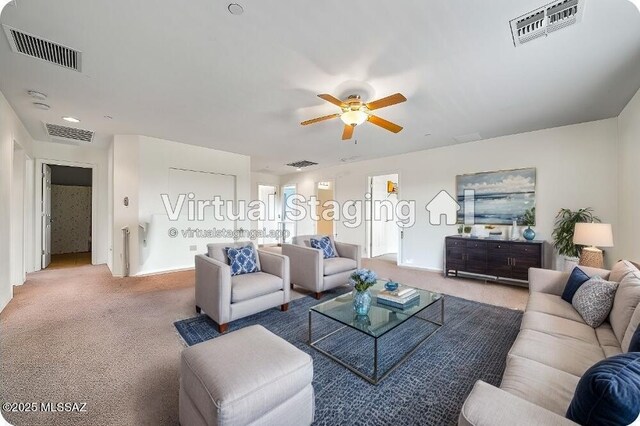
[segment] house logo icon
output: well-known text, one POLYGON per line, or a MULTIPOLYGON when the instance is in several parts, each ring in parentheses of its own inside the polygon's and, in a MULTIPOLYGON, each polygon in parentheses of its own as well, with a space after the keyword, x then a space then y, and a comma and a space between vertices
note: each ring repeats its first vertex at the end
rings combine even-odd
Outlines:
POLYGON ((445 216, 445 225, 455 225, 457 222, 457 213, 461 208, 455 198, 450 195, 447 191, 442 190, 426 205, 426 209, 429 213, 429 221, 431 225, 442 225, 442 216, 445 216))

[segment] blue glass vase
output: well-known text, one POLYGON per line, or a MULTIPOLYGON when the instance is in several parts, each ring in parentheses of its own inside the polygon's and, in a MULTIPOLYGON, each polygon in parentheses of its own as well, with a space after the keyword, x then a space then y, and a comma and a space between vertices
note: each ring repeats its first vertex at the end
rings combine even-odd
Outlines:
POLYGON ((534 230, 529 227, 527 229, 523 231, 523 236, 526 240, 530 241, 534 239, 536 234, 534 230))
POLYGON ((354 291, 353 302, 353 306, 354 310, 357 315, 367 315, 370 309, 372 297, 368 289, 362 292, 358 291, 354 291))

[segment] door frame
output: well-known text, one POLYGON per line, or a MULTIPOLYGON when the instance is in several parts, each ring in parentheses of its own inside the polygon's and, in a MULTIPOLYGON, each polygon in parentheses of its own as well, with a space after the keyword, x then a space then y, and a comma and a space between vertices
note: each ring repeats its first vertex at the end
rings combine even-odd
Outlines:
MULTIPOLYGON (((271 187, 275 189, 276 193, 275 199, 275 203, 276 219, 275 218, 276 225, 276 229, 279 229, 279 224, 281 221, 283 213, 283 209, 280 203, 281 192, 280 191, 280 187, 278 184, 266 183, 260 181, 256 183, 257 198, 260 202, 260 187, 271 187)), ((259 219, 257 222, 257 230, 261 232, 260 224, 262 223, 259 219)), ((264 238, 257 238, 258 244, 259 246, 260 242, 261 239, 264 246, 264 238)), ((276 245, 280 243, 280 241, 276 241, 276 245)))
MULTIPOLYGON (((368 174, 366 178, 365 189, 365 194, 370 194, 371 192, 372 179, 378 176, 391 175, 393 174, 398 176, 398 181, 397 183, 398 187, 397 198, 399 202, 401 199, 402 188, 401 183, 401 174, 399 170, 390 170, 378 172, 368 174)), ((365 228, 365 245, 367 252, 367 257, 372 258, 372 220, 365 220, 366 225, 365 228)), ((403 253, 404 230, 400 227, 398 234, 398 250, 396 264, 398 265, 402 265, 403 253)), ((373 199, 371 199, 370 209, 369 214, 373 217, 372 213, 373 207, 373 199)))
MULTIPOLYGON (((285 187, 294 187, 294 195, 298 193, 298 186, 296 182, 292 184, 288 184, 280 185, 280 193, 281 211, 282 217, 280 222, 283 223, 283 229, 285 228, 284 223, 286 219, 286 205, 284 197, 285 187)), ((292 238, 297 236, 297 221, 292 221, 293 225, 293 233, 290 237, 292 238)), ((284 242, 284 237, 283 240, 284 242)))
POLYGON ((42 230, 41 221, 43 199, 42 168, 44 164, 72 167, 87 168, 92 169, 92 199, 91 226, 92 230, 91 261, 92 265, 97 264, 97 245, 95 239, 97 232, 97 207, 98 203, 97 192, 97 177, 99 169, 98 165, 94 163, 87 163, 71 161, 50 159, 36 159, 35 170, 35 182, 36 186, 35 195, 35 209, 36 219, 34 224, 35 228, 35 270, 42 270, 42 230))
MULTIPOLYGON (((320 182, 330 182, 332 186, 333 196, 333 200, 335 201, 337 200, 336 189, 336 179, 332 178, 330 179, 321 180, 314 182, 314 195, 318 200, 318 193, 319 189, 318 186, 320 182)), ((332 237, 337 240, 337 221, 334 219, 332 222, 332 237)), ((315 235, 319 235, 318 229, 318 225, 319 221, 316 221, 315 226, 315 235)), ((316 212, 317 214, 317 209, 316 212)))

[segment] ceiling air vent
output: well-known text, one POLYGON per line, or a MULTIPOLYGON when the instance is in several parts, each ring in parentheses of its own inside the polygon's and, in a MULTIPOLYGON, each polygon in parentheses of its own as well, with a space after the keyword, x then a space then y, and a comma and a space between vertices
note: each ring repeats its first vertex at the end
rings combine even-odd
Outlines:
POLYGON ((564 0, 553 2, 513 20, 510 23, 514 43, 515 47, 524 44, 540 37, 546 36, 553 32, 580 22, 584 11, 584 0, 564 0))
POLYGON ((45 125, 47 132, 51 138, 60 139, 67 141, 82 142, 92 142, 94 134, 94 132, 86 130, 47 123, 45 125))
POLYGON ((305 160, 300 161, 294 162, 293 162, 286 165, 289 166, 299 168, 303 168, 319 164, 317 163, 305 160))
POLYGON ((14 52, 22 54, 39 59, 73 70, 81 72, 81 52, 62 45, 26 33, 5 25, 3 25, 4 29, 9 41, 11 48, 14 52))

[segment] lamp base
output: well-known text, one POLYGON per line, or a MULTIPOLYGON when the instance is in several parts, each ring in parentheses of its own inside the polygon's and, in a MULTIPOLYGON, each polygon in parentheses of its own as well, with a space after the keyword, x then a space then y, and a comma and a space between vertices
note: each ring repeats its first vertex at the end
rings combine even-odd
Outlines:
POLYGON ((580 266, 584 266, 603 269, 604 268, 603 251, 594 247, 586 247, 582 249, 579 264, 580 266))

